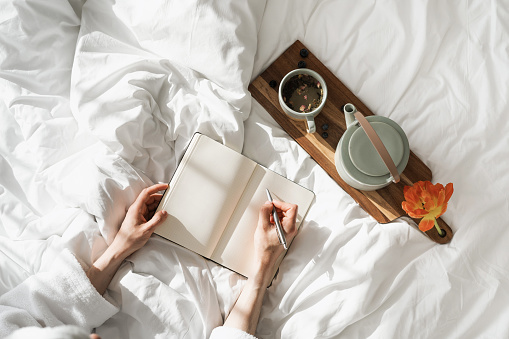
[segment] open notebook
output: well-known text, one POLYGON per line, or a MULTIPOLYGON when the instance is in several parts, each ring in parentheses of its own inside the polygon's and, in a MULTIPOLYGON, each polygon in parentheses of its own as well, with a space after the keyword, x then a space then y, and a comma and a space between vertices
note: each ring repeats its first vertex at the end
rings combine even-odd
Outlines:
MULTIPOLYGON (((267 200, 266 187, 270 190, 274 199, 293 203, 298 205, 297 227, 299 227, 314 198, 314 193, 242 155, 204 135, 196 133, 192 139, 158 207, 158 211, 164 208, 168 213, 167 220, 156 229, 155 233, 247 277, 252 273, 254 263, 253 256, 254 250, 253 241, 260 208, 267 200)), ((282 261, 282 255, 276 266, 282 261)))

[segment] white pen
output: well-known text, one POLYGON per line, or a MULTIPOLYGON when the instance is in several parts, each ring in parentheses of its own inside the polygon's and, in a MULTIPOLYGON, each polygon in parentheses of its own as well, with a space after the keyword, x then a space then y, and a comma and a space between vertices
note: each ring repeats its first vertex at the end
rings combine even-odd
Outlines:
MULTIPOLYGON (((284 247, 286 251, 288 249, 286 241, 283 230, 275 207, 273 204, 273 208, 272 212, 274 220, 276 225, 276 229, 279 241, 284 247)), ((268 189, 266 189, 267 195, 268 198, 271 203, 273 203, 273 200, 271 195, 268 189)))

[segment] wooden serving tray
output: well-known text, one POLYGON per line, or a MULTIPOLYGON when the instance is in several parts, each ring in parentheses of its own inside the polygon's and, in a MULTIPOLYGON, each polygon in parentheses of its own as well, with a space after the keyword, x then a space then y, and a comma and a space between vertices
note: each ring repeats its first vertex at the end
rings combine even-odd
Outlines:
MULTIPOLYGON (((404 199, 403 190, 405 185, 410 185, 418 181, 431 181, 432 175, 431 170, 411 151, 407 166, 401 175, 400 182, 375 191, 361 191, 351 187, 342 180, 336 169, 334 157, 337 144, 346 129, 346 125, 342 107, 347 103, 353 103, 364 116, 374 115, 365 104, 361 101, 326 67, 298 40, 269 67, 249 85, 249 90, 252 95, 296 142, 307 151, 310 155, 360 206, 380 223, 386 223, 407 215, 400 205, 404 199), (316 133, 307 133, 305 121, 299 121, 291 119, 283 112, 278 101, 278 94, 279 84, 283 77, 290 71, 303 66, 301 62, 305 62, 305 67, 318 72, 324 79, 328 89, 328 96, 325 106, 319 115, 315 117, 316 133), (304 58, 300 53, 301 49, 306 49, 309 53, 304 58), (326 131, 322 128, 325 124, 329 125, 326 131), (322 135, 323 131, 327 133, 326 137, 322 135)), ((452 229, 439 217, 438 222, 440 227, 446 231, 446 237, 439 236, 437 230, 433 228, 425 233, 436 243, 448 243, 453 236, 452 229)))

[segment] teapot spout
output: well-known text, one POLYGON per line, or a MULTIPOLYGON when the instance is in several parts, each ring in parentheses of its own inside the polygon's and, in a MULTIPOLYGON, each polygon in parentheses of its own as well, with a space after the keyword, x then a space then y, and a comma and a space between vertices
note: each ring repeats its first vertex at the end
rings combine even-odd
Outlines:
POLYGON ((357 111, 356 107, 352 104, 350 103, 348 103, 344 105, 343 109, 345 116, 346 125, 347 127, 356 121, 354 115, 357 111))

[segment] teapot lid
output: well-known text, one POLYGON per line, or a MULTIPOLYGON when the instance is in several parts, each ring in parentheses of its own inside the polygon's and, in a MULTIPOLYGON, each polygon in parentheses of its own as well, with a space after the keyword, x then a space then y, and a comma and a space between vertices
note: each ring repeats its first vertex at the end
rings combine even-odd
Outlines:
MULTIPOLYGON (((381 188, 388 183, 392 182, 392 176, 363 129, 358 123, 349 126, 343 135, 338 144, 335 156, 336 168, 345 181, 358 183, 365 190, 369 190, 381 188)), ((405 133, 399 125, 389 118, 374 115, 365 117, 375 130, 380 138, 397 168, 398 173, 402 173, 408 162, 410 151, 408 140, 405 133)))
MULTIPOLYGON (((354 166, 361 172, 370 176, 383 176, 389 174, 389 170, 385 164, 367 135, 363 128, 357 128, 352 134, 348 144, 348 150, 349 156, 354 166)), ((381 121, 371 122, 371 125, 385 146, 394 163, 398 165, 403 158, 405 148, 404 143, 400 134, 397 130, 390 125, 381 121)))

